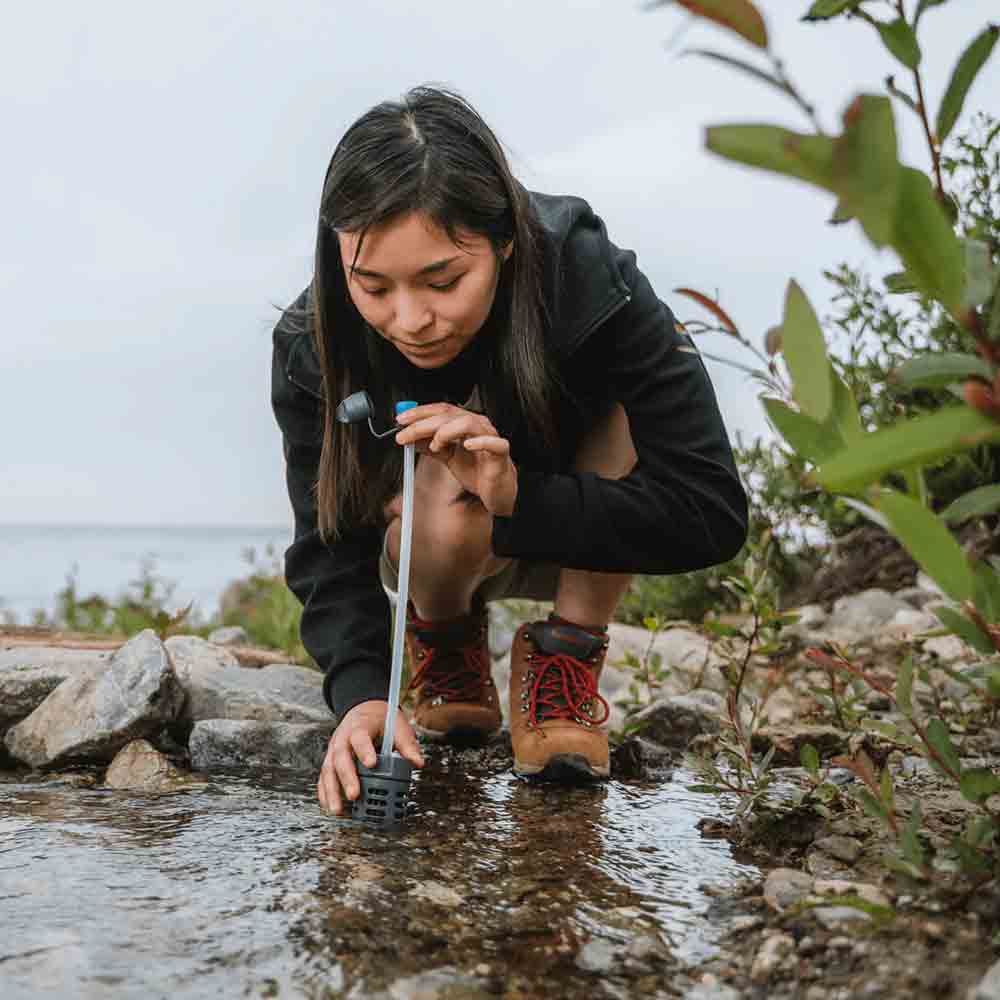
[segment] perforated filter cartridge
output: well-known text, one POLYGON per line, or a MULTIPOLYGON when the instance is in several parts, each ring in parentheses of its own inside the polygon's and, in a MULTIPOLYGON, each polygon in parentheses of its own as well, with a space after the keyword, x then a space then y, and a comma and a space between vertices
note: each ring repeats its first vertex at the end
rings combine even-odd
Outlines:
POLYGON ((412 764, 394 751, 391 755, 378 754, 375 767, 369 768, 357 761, 357 770, 360 781, 361 791, 358 799, 353 802, 351 817, 353 821, 384 828, 398 827, 404 822, 410 787, 412 764))

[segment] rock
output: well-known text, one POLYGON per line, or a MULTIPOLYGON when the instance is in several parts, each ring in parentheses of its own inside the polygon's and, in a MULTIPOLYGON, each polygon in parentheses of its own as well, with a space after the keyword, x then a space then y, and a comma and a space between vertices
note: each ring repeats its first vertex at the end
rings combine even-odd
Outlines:
POLYGON ((847 878, 851 873, 849 868, 842 862, 821 850, 811 849, 807 854, 805 861, 805 866, 809 873, 815 877, 824 879, 847 878))
POLYGON ((104 783, 106 787, 123 790, 152 793, 175 791, 192 783, 191 777, 183 773, 172 764, 167 757, 145 740, 131 741, 116 755, 107 770, 104 783))
POLYGON ((959 660, 968 660, 974 655, 969 646, 956 635, 949 635, 936 637, 925 640, 923 644, 924 651, 936 656, 940 661, 952 663, 959 660))
POLYGON ((877 906, 891 907, 890 901, 883 891, 874 885, 842 879, 816 879, 813 886, 813 893, 819 896, 835 895, 836 896, 855 895, 877 906))
POLYGON ((322 694, 323 676, 317 670, 286 664, 272 664, 259 669, 242 668, 231 652, 195 636, 177 636, 168 639, 165 645, 174 663, 178 678, 188 696, 182 719, 191 722, 213 719, 250 720, 268 722, 325 723, 332 718, 322 694))
POLYGON ((673 763, 669 750, 660 745, 636 736, 629 736, 620 743, 612 747, 610 752, 612 773, 617 780, 647 779, 652 777, 663 778, 668 774, 673 763))
POLYGON ((721 695, 711 691, 699 689, 688 694, 659 698, 645 708, 631 716, 629 721, 637 726, 643 737, 663 746, 684 749, 694 736, 704 733, 714 734, 720 731, 720 713, 725 709, 725 702, 721 695))
POLYGON ((493 1000, 495 995, 487 992, 482 983, 474 977, 459 973, 455 968, 449 966, 398 979, 388 986, 386 993, 393 1000, 493 1000))
POLYGON ((803 900, 811 893, 814 881, 812 876, 798 870, 785 868, 778 868, 771 871, 766 878, 763 891, 764 899, 771 908, 779 912, 803 900))
POLYGON ((577 954, 575 961, 576 966, 583 971, 597 973, 607 973, 614 967, 619 947, 612 942, 599 938, 591 938, 584 945, 577 954))
POLYGON ((861 847, 858 841, 850 837, 833 835, 816 839, 813 846, 835 858, 848 864, 853 864, 861 854, 861 847))
POLYGON ((0 733, 10 726, 31 714, 60 683, 69 678, 99 672, 107 666, 111 656, 110 652, 35 646, 0 649, 0 733))
POLYGON ((916 576, 915 585, 922 590, 940 599, 946 596, 938 585, 928 574, 923 571, 919 571, 916 576))
POLYGON ((969 1000, 1000 1000, 1000 960, 998 960, 988 970, 975 989, 969 991, 969 1000))
POLYGON ((720 982, 713 974, 705 973, 699 982, 688 989, 683 995, 682 1000, 741 1000, 742 994, 737 990, 720 982))
POLYGON ((708 638, 689 628, 673 627, 664 630, 655 635, 643 628, 612 622, 608 627, 609 643, 606 664, 617 667, 626 662, 626 654, 632 654, 640 663, 648 655, 659 654, 663 667, 670 667, 671 675, 668 681, 668 692, 677 694, 691 686, 689 677, 703 675, 703 686, 714 685, 725 686, 718 668, 725 663, 708 638))
POLYGON ((855 595, 840 597, 834 604, 832 612, 825 626, 825 631, 847 642, 854 642, 861 638, 868 638, 875 635, 894 618, 900 610, 910 610, 910 605, 881 588, 872 588, 855 595))
POLYGON ((852 906, 834 906, 830 907, 817 907, 813 909, 813 913, 818 922, 827 929, 831 929, 842 924, 859 922, 864 923, 871 923, 871 916, 864 911, 852 906))
POLYGON ((750 978, 753 983, 760 985, 766 983, 783 960, 794 951, 795 945, 794 939, 790 935, 782 933, 775 933, 764 940, 753 961, 750 973, 750 978))
POLYGON ((895 591, 894 596, 898 599, 904 601, 917 610, 921 610, 928 602, 939 598, 939 594, 925 589, 919 586, 911 586, 895 591))
POLYGON ((658 933, 654 931, 643 931, 636 934, 624 949, 624 964, 626 969, 634 973, 649 972, 662 965, 672 960, 671 953, 658 933))
POLYGON ((225 626, 216 629, 209 634, 208 638, 208 642, 217 645, 225 646, 232 645, 245 645, 249 643, 249 637, 245 629, 241 626, 225 626))
POLYGON ((174 721, 180 712, 184 696, 163 645, 151 629, 146 629, 124 644, 113 654, 104 670, 70 678, 62 683, 28 716, 6 734, 5 743, 11 755, 35 768, 56 766, 69 761, 106 761, 131 740, 152 735, 166 723, 174 721))
POLYGON ((727 928, 727 934, 734 936, 757 928, 763 925, 765 921, 762 916, 754 914, 746 914, 734 918, 729 924, 727 928))
POLYGON ((413 886, 409 891, 410 896, 448 908, 453 909, 461 905, 464 898, 457 892, 439 882, 421 882, 413 886))
POLYGON ((789 726, 770 725, 762 727, 753 734, 752 743, 754 751, 766 753, 773 744, 776 748, 772 762, 773 766, 797 766, 801 764, 800 751, 805 744, 813 744, 822 760, 846 751, 848 738, 845 732, 832 726, 820 725, 796 724, 789 726))
POLYGON ((203 771, 237 767, 279 768, 298 771, 319 772, 330 737, 336 725, 335 719, 323 724, 303 724, 213 719, 197 721, 191 732, 189 743, 192 765, 196 770, 203 771))
POLYGON ((895 640, 902 641, 910 640, 916 635, 939 627, 940 623, 934 616, 926 612, 910 608, 905 608, 897 612, 885 627, 880 638, 885 637, 895 640))

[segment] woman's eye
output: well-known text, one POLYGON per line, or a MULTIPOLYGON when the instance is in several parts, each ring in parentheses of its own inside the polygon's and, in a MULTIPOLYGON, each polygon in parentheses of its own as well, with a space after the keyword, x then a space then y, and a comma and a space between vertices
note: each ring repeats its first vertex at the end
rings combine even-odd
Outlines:
POLYGON ((447 282, 440 284, 430 284, 429 287, 438 291, 447 291, 456 286, 462 276, 460 275, 447 282))
POLYGON ((385 294, 386 290, 385 288, 380 288, 370 289, 362 287, 366 294, 375 297, 379 297, 385 294))

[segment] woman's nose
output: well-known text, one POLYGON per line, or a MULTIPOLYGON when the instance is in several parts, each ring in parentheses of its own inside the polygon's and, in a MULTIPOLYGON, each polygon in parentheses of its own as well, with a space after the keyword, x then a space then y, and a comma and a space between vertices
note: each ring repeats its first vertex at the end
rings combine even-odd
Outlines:
POLYGON ((417 296, 403 296, 398 299, 396 314, 396 323, 401 333, 408 334, 417 333, 429 325, 432 318, 429 308, 417 296))

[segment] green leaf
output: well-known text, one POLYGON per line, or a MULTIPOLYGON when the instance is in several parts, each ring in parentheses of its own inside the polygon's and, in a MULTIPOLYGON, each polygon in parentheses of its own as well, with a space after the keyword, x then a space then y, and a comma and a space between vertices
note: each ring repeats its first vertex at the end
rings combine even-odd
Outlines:
POLYGON ((782 401, 771 397, 760 397, 768 418, 778 432, 795 452, 812 464, 816 464, 829 458, 841 451, 845 443, 828 427, 794 410, 782 401))
POLYGON ((879 33, 885 46, 896 59, 909 69, 917 69, 921 60, 921 53, 918 41, 915 33, 909 24, 902 17, 890 22, 879 22, 877 25, 879 33))
POLYGON ((985 767, 967 769, 961 774, 960 791, 964 798, 974 803, 984 802, 989 797, 1000 792, 1000 775, 985 767))
POLYGON ((985 360, 974 355, 950 352, 923 354, 907 359, 892 375, 892 379, 899 382, 906 387, 943 388, 949 384, 975 376, 992 381, 992 370, 985 360))
POLYGON ((914 284, 912 279, 904 270, 886 275, 883 279, 883 283, 887 291, 891 293, 910 293, 918 290, 914 284))
POLYGON ((929 178, 920 171, 904 166, 899 175, 899 199, 896 209, 892 244, 899 254, 911 279, 923 293, 938 300, 956 317, 961 316, 965 266, 963 249, 943 209, 935 197, 929 178))
POLYGON ((916 25, 923 14, 926 10, 946 3, 949 0, 919 0, 914 18, 914 24, 916 25))
POLYGON ((967 94, 977 75, 990 56, 1000 33, 1000 28, 995 25, 988 25, 969 45, 957 62, 939 108, 936 124, 936 136, 939 143, 943 143, 951 132, 960 114, 967 94))
POLYGON ((900 845, 903 857, 908 862, 920 868, 924 866, 925 861, 923 848, 918 837, 918 833, 922 821, 921 806, 918 798, 912 806, 908 819, 900 838, 900 845))
POLYGON ((768 37, 765 23, 760 13, 750 0, 675 0, 678 4, 694 15, 711 21, 734 32, 752 44, 765 50, 768 46, 768 37))
POLYGON ((864 437, 866 433, 861 421, 855 397, 848 386, 831 365, 830 370, 833 397, 832 410, 827 425, 838 433, 843 442, 848 446, 864 437))
POLYGON ((987 653, 993 653, 995 648, 990 638, 974 623, 953 609, 946 606, 935 606, 933 610, 938 619, 948 628, 973 648, 980 652, 987 653))
POLYGON ((813 744, 805 743, 800 749, 800 761, 802 765, 812 776, 817 777, 819 772, 820 758, 816 748, 813 744))
POLYGON ((844 132, 835 140, 833 158, 834 186, 839 197, 838 211, 856 217, 873 244, 879 248, 890 242, 894 229, 894 219, 898 197, 900 167, 897 158, 897 143, 893 111, 888 97, 861 94, 855 98, 844 114, 844 132))
POLYGON ((881 801, 885 804, 886 810, 890 813, 894 811, 894 791, 892 778, 889 770, 887 766, 882 772, 879 785, 879 789, 881 801))
POLYGON ((897 705, 902 713, 906 716, 912 715, 913 657, 908 655, 903 661, 897 675, 895 697, 897 705))
POLYGON ((793 279, 787 286, 782 327, 782 353, 791 374, 794 398, 801 411, 822 424, 830 414, 832 399, 832 386, 825 342, 820 324, 812 307, 799 285, 793 279))
POLYGON ((990 299, 996 278, 989 245, 985 241, 968 238, 960 240, 964 246, 965 274, 965 282, 963 296, 963 305, 970 308, 981 305, 990 299))
POLYGON ((816 0, 801 20, 806 21, 813 21, 826 20, 859 6, 861 0, 816 0))
POLYGON ((915 464, 929 465, 942 458, 987 443, 1000 441, 1000 424, 964 405, 947 408, 870 433, 847 449, 825 460, 812 476, 832 492, 856 492, 893 470, 915 464))
POLYGON ((871 792, 864 788, 858 788, 853 790, 853 794, 864 810, 867 813, 874 818, 884 822, 888 820, 888 815, 883 805, 871 792))
POLYGON ((866 731, 876 733, 888 739, 895 741, 899 740, 900 735, 898 728, 895 724, 877 719, 867 718, 862 718, 860 724, 862 729, 866 731))
POLYGON ((710 126, 706 131, 706 148, 722 157, 800 179, 830 191, 832 179, 833 141, 830 137, 797 133, 777 126, 740 124, 710 126))
POLYGON ((987 691, 992 698, 1000 698, 1000 666, 992 665, 987 668, 985 676, 987 691))
MULTIPOLYGON (((974 602, 977 610, 984 620, 989 623, 1000 623, 1000 574, 988 563, 984 561, 978 561, 973 565, 974 585, 974 602)), ((988 651, 994 652, 996 647, 988 651)))
POLYGON ((973 577, 964 552, 941 519, 913 498, 887 489, 878 498, 876 505, 887 517, 893 532, 919 564, 949 597, 957 601, 970 600, 973 594, 973 577))
POLYGON ((928 741, 951 772, 958 776, 961 771, 961 766, 958 754, 951 741, 947 726, 941 719, 935 717, 927 724, 926 733, 928 741))

